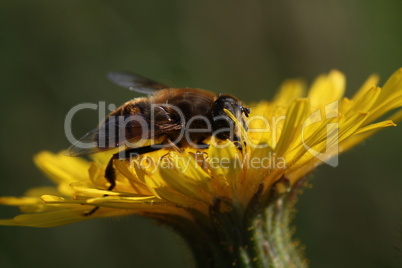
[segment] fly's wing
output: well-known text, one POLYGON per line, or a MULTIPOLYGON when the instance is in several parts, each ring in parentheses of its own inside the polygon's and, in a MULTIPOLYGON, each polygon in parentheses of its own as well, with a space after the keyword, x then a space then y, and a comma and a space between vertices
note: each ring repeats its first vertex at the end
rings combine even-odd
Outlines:
POLYGON ((86 134, 69 148, 67 152, 69 156, 76 156, 87 155, 109 150, 124 146, 128 143, 132 143, 143 139, 147 139, 159 136, 169 131, 179 130, 183 127, 182 123, 175 121, 168 117, 164 109, 157 109, 155 112, 155 118, 158 120, 147 120, 142 114, 138 114, 121 116, 110 116, 97 128, 86 134))
POLYGON ((111 72, 107 75, 110 81, 111 81, 117 85, 124 87, 136 92, 148 94, 152 94, 161 89, 170 88, 165 85, 147 78, 143 76, 133 73, 124 71, 117 71, 115 72, 111 72))

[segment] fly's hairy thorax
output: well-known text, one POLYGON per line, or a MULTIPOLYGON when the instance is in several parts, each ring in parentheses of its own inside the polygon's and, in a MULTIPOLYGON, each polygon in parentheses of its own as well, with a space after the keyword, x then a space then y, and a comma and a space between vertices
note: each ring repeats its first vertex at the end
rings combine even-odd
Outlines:
POLYGON ((136 98, 126 103, 110 114, 108 118, 119 116, 126 118, 128 123, 125 128, 125 137, 129 140, 133 141, 146 138, 158 138, 165 136, 167 140, 175 141, 178 146, 185 146, 190 142, 197 144, 212 135, 212 114, 211 112, 212 106, 217 97, 214 93, 198 89, 166 89, 157 92, 148 98, 136 98))

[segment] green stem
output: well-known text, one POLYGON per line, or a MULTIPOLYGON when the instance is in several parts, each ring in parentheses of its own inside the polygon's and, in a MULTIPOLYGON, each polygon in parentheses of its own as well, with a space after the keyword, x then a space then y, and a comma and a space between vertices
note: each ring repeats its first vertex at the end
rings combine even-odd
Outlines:
POLYGON ((184 238, 191 248, 197 267, 226 268, 226 267, 257 268, 269 267, 274 268, 300 268, 307 267, 307 263, 301 256, 300 251, 292 240, 292 233, 290 225, 290 218, 294 208, 294 191, 283 193, 272 191, 269 198, 262 199, 260 190, 251 201, 247 208, 237 207, 228 212, 222 212, 219 199, 211 206, 209 217, 193 213, 196 222, 177 220, 173 220, 169 223, 165 221, 164 223, 174 227, 177 232, 184 238))

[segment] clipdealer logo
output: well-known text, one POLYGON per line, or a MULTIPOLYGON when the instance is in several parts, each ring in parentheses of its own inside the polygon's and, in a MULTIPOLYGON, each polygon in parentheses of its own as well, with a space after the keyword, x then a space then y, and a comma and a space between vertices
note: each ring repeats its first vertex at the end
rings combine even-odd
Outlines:
MULTIPOLYGON (((76 105, 67 113, 64 124, 66 137, 71 143, 84 149, 100 147, 100 145, 111 144, 110 139, 118 139, 118 144, 134 148, 144 146, 147 133, 153 130, 152 121, 146 122, 137 116, 125 117, 118 116, 109 122, 106 128, 98 130, 98 140, 81 140, 74 137, 71 127, 74 116, 80 111, 85 109, 98 110, 99 122, 102 122, 109 112, 115 110, 116 106, 113 104, 106 105, 104 101, 97 104, 93 103, 84 103, 76 105), (133 120, 140 123, 144 137, 135 142, 126 139, 126 134, 125 130, 133 120)), ((336 119, 338 116, 338 101, 335 101, 316 111, 309 115, 303 123, 301 129, 301 142, 307 153, 311 155, 322 162, 334 167, 338 166, 339 162, 338 156, 339 148, 339 125, 336 119), (321 137, 317 137, 319 132, 321 136, 325 127, 325 134, 321 137)), ((255 115, 246 119, 246 124, 249 128, 250 133, 269 133, 272 142, 276 141, 280 135, 279 129, 281 121, 285 122, 287 118, 284 114, 269 121, 261 115, 255 115), (263 127, 257 128, 250 128, 253 121, 258 121, 263 122, 263 127)), ((189 133, 200 131, 203 133, 207 131, 211 132, 212 128, 208 118, 197 118, 185 122, 183 113, 178 111, 184 124, 180 131, 180 138, 185 138, 191 146, 197 146, 189 137, 189 133), (206 126, 206 129, 192 129, 191 126, 192 121, 202 119, 206 126)), ((261 167, 276 168, 286 168, 285 158, 272 152, 262 160, 258 160, 261 167)), ((247 137, 245 137, 248 146, 255 148, 265 148, 271 146, 267 143, 255 143, 247 137)), ((228 160, 213 160, 223 167, 228 160)), ((171 144, 151 144, 151 146, 167 147, 171 146, 171 144)), ((255 165, 258 161, 256 159, 248 161, 247 165, 255 165)), ((236 127, 231 127, 226 130, 234 131, 236 127)), ((222 148, 222 145, 214 144, 217 147, 222 148)))

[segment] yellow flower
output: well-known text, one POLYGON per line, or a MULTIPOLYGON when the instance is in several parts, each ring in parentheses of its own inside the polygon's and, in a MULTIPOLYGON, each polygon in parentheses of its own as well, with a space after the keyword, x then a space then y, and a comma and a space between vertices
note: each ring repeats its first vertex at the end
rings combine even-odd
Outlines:
MULTIPOLYGON (((290 187, 323 161, 313 153, 328 153, 328 156, 342 152, 359 143, 382 128, 396 125, 390 120, 373 123, 378 118, 393 109, 402 106, 402 69, 398 69, 385 84, 382 89, 376 86, 378 79, 376 75, 370 76, 353 98, 344 98, 345 76, 338 71, 332 71, 327 75, 321 75, 316 79, 306 95, 303 82, 296 80, 285 81, 272 102, 263 101, 253 107, 249 127, 249 132, 243 137, 248 145, 241 151, 230 141, 217 141, 206 150, 188 149, 182 152, 174 150, 149 153, 131 162, 123 161, 116 161, 115 166, 117 170, 117 187, 112 191, 107 191, 107 181, 102 177, 111 153, 104 153, 93 155, 93 162, 78 158, 72 158, 59 153, 42 152, 35 156, 35 163, 58 186, 53 189, 39 188, 31 190, 22 198, 4 197, 0 199, 0 204, 20 206, 22 212, 31 213, 18 216, 12 220, 1 220, 0 224, 45 227, 53 226, 100 217, 118 216, 128 214, 173 214, 192 219, 188 209, 196 209, 205 214, 216 198, 220 198, 230 203, 237 203, 245 206, 261 184, 267 189, 282 177, 287 177, 290 187), (338 136, 335 144, 329 144, 328 129, 329 124, 337 126, 338 136), (83 216, 83 212, 90 210, 94 205, 102 208, 90 217, 83 216), (317 114, 323 118, 315 123, 309 124, 317 114), (332 152, 330 148, 337 145, 339 151, 332 152), (340 104, 330 106, 336 101, 340 104), (254 145, 262 145, 259 149, 254 145)), ((401 120, 401 112, 389 118, 395 121, 401 120)))
POLYGON ((363 85, 352 98, 343 97, 345 89, 345 76, 338 71, 332 71, 328 74, 319 76, 313 83, 307 93, 303 82, 296 80, 285 81, 273 101, 262 101, 253 105, 248 125, 248 131, 242 130, 242 149, 230 141, 209 140, 210 148, 201 150, 192 148, 176 149, 166 149, 146 154, 129 161, 115 161, 116 176, 116 187, 108 192, 108 183, 104 177, 104 171, 112 153, 107 152, 93 155, 91 161, 66 156, 62 153, 42 152, 35 156, 35 163, 57 185, 53 188, 45 187, 32 189, 23 197, 0 197, 0 204, 18 206, 25 213, 12 219, 0 220, 0 225, 11 225, 41 227, 49 227, 96 218, 135 214, 157 219, 175 227, 185 223, 207 226, 213 225, 216 220, 225 221, 215 213, 244 215, 258 196, 260 202, 269 205, 269 200, 275 196, 294 193, 309 172, 322 163, 337 166, 337 155, 358 144, 384 127, 395 126, 394 122, 402 119, 401 110, 385 120, 375 121, 392 110, 402 106, 402 69, 398 69, 381 88, 376 86, 378 79, 375 75, 369 77, 363 85), (89 216, 84 216, 95 207, 101 208, 89 216))

